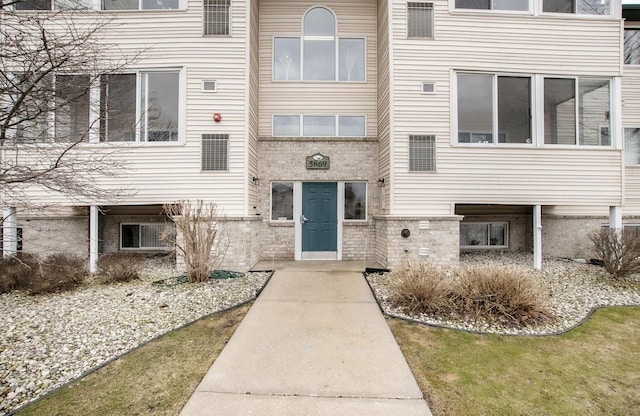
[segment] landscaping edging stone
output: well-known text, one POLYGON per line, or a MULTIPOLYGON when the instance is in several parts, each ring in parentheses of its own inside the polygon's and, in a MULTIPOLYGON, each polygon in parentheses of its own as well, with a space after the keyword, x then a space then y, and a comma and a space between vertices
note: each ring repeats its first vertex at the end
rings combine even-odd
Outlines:
POLYGON ((212 314, 233 308, 253 300, 257 297, 272 276, 273 271, 256 271, 247 273, 244 277, 169 287, 151 286, 151 280, 169 276, 176 271, 164 271, 140 281, 104 286, 92 284, 71 292, 34 296, 16 292, 0 295, 0 313, 4 317, 0 324, 0 333, 5 334, 0 340, 0 413, 11 414, 30 402, 54 391, 100 368, 127 353, 173 330, 183 327, 212 314))
MULTIPOLYGON (((444 319, 426 315, 413 315, 407 314, 389 302, 388 282, 392 275, 375 273, 364 274, 382 312, 388 316, 435 327, 463 330, 470 333, 512 335, 540 336, 557 335, 567 332, 583 323, 599 308, 610 306, 640 306, 640 282, 637 275, 625 282, 617 282, 607 275, 602 267, 576 262, 569 259, 544 258, 542 271, 531 270, 532 274, 549 293, 549 304, 551 312, 555 317, 553 321, 545 324, 520 328, 508 327, 483 321, 444 319)), ((488 253, 469 254, 461 256, 461 263, 473 264, 516 265, 531 269, 532 256, 526 253, 494 252, 488 253)))

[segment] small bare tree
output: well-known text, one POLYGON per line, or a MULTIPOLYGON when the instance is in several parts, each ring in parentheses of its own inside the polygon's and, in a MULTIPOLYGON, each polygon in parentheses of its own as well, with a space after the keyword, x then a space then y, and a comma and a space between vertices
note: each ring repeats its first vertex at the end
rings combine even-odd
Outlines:
POLYGON ((616 230, 608 228, 604 228, 594 232, 589 237, 592 243, 592 248, 597 259, 601 260, 606 271, 614 277, 618 278, 626 276, 630 274, 640 273, 640 233, 635 230, 627 228, 620 230, 616 230))
POLYGON ((98 138, 100 122, 104 113, 103 104, 96 99, 104 78, 110 74, 121 72, 137 58, 139 51, 126 57, 117 47, 106 42, 102 35, 114 25, 107 16, 83 9, 82 1, 68 0, 61 4, 62 10, 22 12, 23 4, 38 8, 48 2, 35 3, 0 0, 0 37, 2 44, 0 51, 0 190, 0 206, 21 206, 34 207, 34 200, 28 196, 33 188, 85 201, 112 200, 124 191, 117 189, 101 189, 97 177, 115 177, 124 168, 111 158, 113 150, 86 148, 91 136, 98 138))
POLYGON ((176 233, 167 232, 163 237, 164 240, 175 245, 178 252, 183 255, 186 266, 188 281, 193 282, 202 282, 207 280, 211 277, 211 273, 219 267, 224 259, 229 245, 229 241, 225 231, 223 219, 215 203, 198 200, 194 202, 186 200, 175 203, 163 205, 164 211, 175 223, 176 233))

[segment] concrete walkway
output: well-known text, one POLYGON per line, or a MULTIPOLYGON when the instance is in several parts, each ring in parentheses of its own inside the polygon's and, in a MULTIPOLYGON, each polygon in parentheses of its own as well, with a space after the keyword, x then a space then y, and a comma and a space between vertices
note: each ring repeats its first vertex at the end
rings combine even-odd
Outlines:
POLYGON ((183 410, 180 416, 239 415, 318 416, 322 415, 405 416, 430 416, 430 411, 362 275, 362 262, 314 262, 267 263, 256 267, 277 270, 270 282, 250 310, 183 410))

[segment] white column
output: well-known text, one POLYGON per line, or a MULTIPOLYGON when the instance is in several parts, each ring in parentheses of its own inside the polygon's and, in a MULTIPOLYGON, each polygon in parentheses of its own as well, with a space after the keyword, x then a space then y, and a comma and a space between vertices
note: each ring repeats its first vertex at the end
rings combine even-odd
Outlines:
POLYGON ((623 228, 622 215, 622 208, 618 206, 610 206, 609 223, 609 228, 615 230, 620 230, 623 228))
POLYGON ((98 251, 98 206, 90 206, 89 221, 89 269, 91 273, 95 273, 97 271, 98 251))
POLYGON ((16 207, 9 207, 4 210, 2 226, 3 228, 3 256, 13 256, 17 254, 17 228, 16 207))
POLYGON ((533 208, 533 255, 534 259, 533 263, 534 269, 538 270, 542 269, 542 224, 541 205, 534 205, 533 208))

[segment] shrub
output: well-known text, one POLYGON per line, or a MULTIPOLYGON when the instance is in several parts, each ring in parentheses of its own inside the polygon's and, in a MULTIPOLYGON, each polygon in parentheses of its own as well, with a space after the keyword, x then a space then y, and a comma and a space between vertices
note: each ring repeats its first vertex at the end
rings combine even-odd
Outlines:
POLYGON ((457 308, 461 314, 475 319, 480 318, 491 321, 520 326, 524 326, 545 321, 549 316, 545 305, 546 300, 542 290, 534 281, 526 270, 517 267, 486 265, 466 266, 461 269, 455 286, 457 308))
POLYGON ((452 280, 447 277, 445 269, 426 263, 405 261, 391 274, 391 301, 402 308, 407 313, 427 313, 439 315, 450 313, 452 309, 452 304, 450 298, 452 294, 452 280))
POLYGON ((139 279, 139 275, 143 267, 143 258, 140 254, 134 253, 115 253, 101 256, 98 261, 97 268, 96 277, 99 282, 105 284, 109 284, 119 282, 127 282, 139 279))
POLYGON ((24 290, 31 294, 52 293, 71 290, 83 283, 87 274, 86 265, 86 260, 77 256, 59 253, 51 255, 43 260, 34 255, 24 254, 14 257, 3 258, 0 262, 0 290, 4 292, 12 290, 24 290))
POLYGON ((31 294, 50 293, 72 290, 83 283, 88 273, 86 259, 78 256, 63 253, 51 254, 38 264, 38 273, 31 273, 32 279, 27 289, 31 294))
POLYGON ((483 319, 487 321, 516 326, 525 326, 545 321, 549 316, 546 306, 546 298, 542 290, 524 269, 513 267, 479 265, 462 268, 445 268, 423 263, 413 263, 405 262, 391 274, 390 301, 410 314, 423 313, 442 318, 454 316, 472 319, 483 319))
POLYGON ((170 233, 163 236, 163 240, 174 245, 179 253, 183 255, 186 267, 186 272, 189 282, 203 282, 209 279, 213 271, 221 265, 228 248, 229 242, 225 233, 223 217, 220 213, 216 204, 212 202, 206 202, 199 200, 194 202, 186 200, 173 204, 165 204, 163 208, 165 213, 174 221, 177 231, 180 235, 180 239, 170 233))
POLYGON ((619 278, 632 274, 640 272, 640 234, 637 230, 629 229, 616 230, 604 228, 589 235, 594 253, 597 258, 602 261, 602 264, 606 271, 614 277, 619 278))

